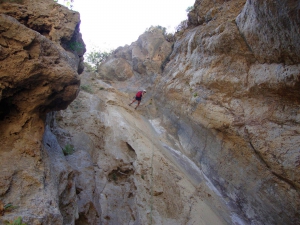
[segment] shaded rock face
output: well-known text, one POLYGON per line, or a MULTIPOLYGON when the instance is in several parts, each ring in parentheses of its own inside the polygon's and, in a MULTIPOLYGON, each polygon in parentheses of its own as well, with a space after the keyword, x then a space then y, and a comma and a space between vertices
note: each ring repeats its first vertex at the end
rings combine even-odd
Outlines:
POLYGON ((241 13, 236 19, 238 27, 259 63, 282 63, 290 65, 300 63, 300 45, 299 41, 300 37, 300 19, 299 15, 300 5, 299 1, 288 1, 247 1, 246 4, 241 13))
POLYGON ((43 223, 58 224, 62 219, 53 201, 56 197, 51 196, 47 191, 45 174, 47 170, 43 156, 41 141, 43 136, 45 116, 48 111, 64 109, 75 99, 79 91, 80 80, 78 72, 82 71, 81 62, 85 47, 79 32, 79 14, 71 11, 51 1, 29 1, 23 0, 16 3, 5 2, 0 4, 0 52, 1 57, 0 68, 0 136, 1 147, 0 154, 1 161, 0 170, 0 201, 4 203, 12 202, 16 206, 20 206, 14 216, 20 215, 30 224, 39 224, 43 223), (80 48, 74 49, 71 45, 74 39, 80 48))
MULTIPOLYGON (((259 224, 297 224, 299 220, 299 183, 300 179, 299 168, 300 148, 299 125, 299 85, 300 67, 298 58, 299 54, 299 16, 295 13, 299 11, 299 3, 295 1, 287 1, 283 2, 234 0, 230 1, 214 1, 198 0, 193 10, 189 13, 189 27, 178 35, 171 54, 163 70, 152 69, 152 79, 139 76, 121 83, 115 82, 113 85, 129 92, 146 86, 157 108, 153 111, 154 115, 162 119, 163 126, 179 140, 180 150, 196 163, 224 197, 240 211, 239 215, 245 219, 246 223, 259 224)), ((136 42, 115 56, 124 58, 132 65, 135 72, 149 75, 144 55, 149 53, 142 47, 135 51, 136 42)))
POLYGON ((298 19, 293 12, 299 10, 296 1, 287 1, 281 5, 265 1, 229 1, 221 5, 210 21, 194 23, 194 15, 209 12, 211 8, 202 9, 207 5, 212 5, 207 1, 197 1, 190 20, 192 26, 176 41, 170 61, 156 87, 155 91, 163 102, 160 106, 163 110, 163 115, 170 115, 171 121, 178 128, 177 132, 186 154, 196 162, 222 193, 241 209, 243 214, 249 219, 249 223, 268 224, 284 223, 289 224, 297 224, 299 220, 299 130, 299 80, 300 68, 298 60, 299 42, 299 31, 298 19), (263 27, 262 22, 267 20, 271 22, 263 27), (190 128, 191 123, 198 124, 190 128))

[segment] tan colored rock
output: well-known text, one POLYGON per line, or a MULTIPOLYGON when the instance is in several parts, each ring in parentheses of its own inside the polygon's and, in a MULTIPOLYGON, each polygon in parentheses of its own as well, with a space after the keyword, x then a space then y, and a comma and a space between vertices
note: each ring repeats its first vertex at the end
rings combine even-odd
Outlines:
POLYGON ((145 79, 149 79, 149 77, 157 74, 161 74, 162 69, 165 65, 172 50, 172 42, 167 41, 162 29, 157 28, 153 28, 140 36, 137 41, 133 43, 129 46, 121 47, 115 50, 108 60, 100 64, 98 68, 99 78, 112 81, 114 80, 123 81, 125 82, 121 86, 130 86, 126 83, 136 83, 138 84, 143 83, 148 86, 150 82, 146 82, 145 79))
MULTIPOLYGON (((51 180, 48 176, 50 170, 49 159, 42 146, 42 140, 45 129, 45 117, 47 112, 66 108, 77 96, 80 82, 78 72, 80 68, 80 58, 85 50, 79 31, 79 14, 71 12, 66 8, 60 6, 52 1, 22 1, 22 4, 4 3, 0 5, 0 49, 1 53, 0 72, 0 136, 1 148, 0 153, 1 165, 0 184, 1 200, 4 204, 11 203, 18 207, 10 213, 5 213, 0 223, 7 219, 12 220, 20 215, 26 224, 63 224, 63 217, 59 209, 59 199, 63 202, 60 206, 71 205, 69 197, 62 194, 63 190, 71 186, 73 178, 71 167, 62 163, 55 168, 59 177, 64 177, 65 181, 61 180, 60 187, 47 182, 51 180), (79 51, 69 49, 63 45, 69 43, 74 39, 81 41, 83 48, 79 51), (66 17, 68 21, 61 21, 60 28, 55 27, 55 20, 60 19, 55 15, 60 11, 61 17, 66 17), (65 177, 66 173, 71 175, 65 177)), ((56 183, 60 182, 58 177, 56 183)))
POLYGON ((132 68, 132 67, 125 59, 121 58, 114 58, 107 60, 105 63, 100 65, 98 70, 99 76, 101 79, 108 80, 115 80, 122 81, 126 80, 130 78, 134 75, 132 68))
POLYGON ((170 53, 171 53, 172 43, 168 42, 160 29, 154 29, 149 31, 148 31, 141 35, 138 39, 133 45, 132 54, 133 69, 139 73, 143 74, 160 73, 162 63, 166 60, 170 53))
MULTIPOLYGON (((11 68, 1 64, 2 73, 0 77, 1 99, 1 142, 5 146, 1 149, 0 202, 10 202, 21 207, 10 214, 6 214, 0 219, 12 219, 20 214, 28 224, 246 224, 297 224, 299 220, 300 201, 299 146, 299 67, 296 54, 298 50, 297 18, 293 1, 288 4, 268 1, 263 3, 243 0, 219 1, 197 0, 194 9, 189 15, 188 27, 175 35, 177 39, 172 50, 172 44, 165 40, 161 31, 153 29, 140 36, 137 42, 116 50, 111 57, 98 68, 101 74, 85 74, 81 83, 90 87, 90 93, 81 91, 78 98, 64 111, 48 114, 46 128, 41 117, 49 110, 64 108, 75 97, 79 82, 76 71, 80 62, 80 51, 64 51, 70 41, 81 39, 77 29, 71 36, 68 28, 60 30, 61 21, 53 28, 53 19, 42 20, 42 16, 33 16, 30 24, 39 31, 43 20, 50 31, 43 36, 25 27, 11 17, 3 15, 0 24, 1 62, 11 62, 26 69, 25 82, 16 68, 12 68, 13 80, 7 75, 11 68), (147 93, 143 98, 141 106, 136 110, 128 106, 134 92, 142 88, 147 88, 147 93), (74 146, 74 153, 64 156, 63 152, 70 144, 74 146), (288 48, 288 42, 282 42, 285 34, 295 49, 288 48), (112 86, 96 78, 100 77, 109 81, 112 86), (57 43, 55 52, 50 37, 57 43), (13 30, 16 28, 27 35, 21 35, 13 30), (281 27, 277 34, 271 27, 281 27)), ((0 8, 25 24, 23 14, 30 16, 35 9, 26 5, 18 6, 6 4, 0 8)), ((66 27, 75 25, 66 21, 66 27)))
POLYGON ((2 3, 0 12, 15 18, 21 23, 27 27, 31 29, 36 31, 45 36, 54 42, 60 43, 63 41, 69 41, 72 37, 76 28, 80 22, 79 13, 74 11, 70 11, 65 7, 52 1, 42 0, 39 1, 35 0, 23 0, 21 4, 12 4, 7 1, 7 3, 2 3))
MULTIPOLYGON (((66 209, 69 214, 64 214, 64 222, 67 215, 77 223, 98 224, 122 224, 126 223, 149 224, 185 224, 194 223, 203 225, 211 222, 215 224, 226 224, 230 221, 228 209, 216 195, 208 189, 203 179, 200 185, 203 189, 198 192, 192 181, 187 178, 178 165, 172 163, 172 159, 164 149, 163 144, 168 141, 163 136, 159 139, 151 124, 145 120, 146 113, 145 108, 142 112, 143 116, 127 105, 128 96, 102 81, 96 79, 94 74, 84 74, 82 84, 92 86, 93 94, 81 91, 78 97, 67 109, 56 114, 55 119, 50 123, 51 133, 47 133, 44 138, 45 147, 50 150, 48 146, 50 138, 56 136, 56 141, 60 146, 64 146, 68 143, 74 145, 75 152, 65 158, 74 170, 74 183, 76 191, 76 196, 72 195, 73 201, 78 203, 78 211, 71 208, 60 208, 63 213, 66 209), (219 206, 219 212, 211 208, 208 204, 213 199, 219 206), (213 198, 208 200, 207 193, 213 198), (77 212, 80 217, 75 217, 77 212)), ((70 196, 73 192, 65 189, 66 196, 70 196)), ((55 171, 52 171, 53 175, 55 178, 55 171)))
POLYGON ((282 223, 293 224, 299 220, 298 212, 299 208, 299 131, 298 115, 299 109, 299 66, 295 61, 286 61, 299 49, 294 41, 285 41, 281 36, 285 34, 299 41, 299 34, 296 30, 297 18, 292 15, 286 20, 288 12, 294 12, 293 4, 287 4, 281 7, 283 11, 283 17, 277 16, 280 11, 278 3, 267 2, 261 3, 256 2, 251 5, 249 0, 242 11, 245 1, 232 1, 216 4, 221 4, 217 13, 200 26, 195 27, 195 14, 202 15, 204 22, 208 14, 212 15, 214 10, 213 2, 203 1, 196 1, 195 8, 192 12, 190 27, 181 34, 175 43, 171 57, 161 79, 157 79, 155 91, 158 108, 160 108, 165 119, 165 126, 171 127, 175 126, 184 152, 200 166, 204 172, 225 196, 232 200, 233 204, 238 204, 243 214, 252 222, 256 220, 266 224, 282 223), (277 23, 281 27, 278 33, 271 35, 273 31, 267 23, 260 31, 257 26, 263 26, 259 20, 264 21, 274 17, 270 23, 277 23), (273 54, 274 46, 270 46, 273 35, 277 40, 284 41, 280 54, 273 54), (287 21, 292 30, 282 27, 281 24, 287 21), (291 42, 293 46, 292 52, 287 47, 291 42), (235 19, 238 15, 238 28, 235 23, 235 19), (164 102, 158 105, 159 99, 164 102), (249 18, 255 18, 254 22, 249 18))
POLYGON ((31 29, 38 32, 50 40, 60 45, 69 52, 73 52, 68 56, 72 59, 69 60, 73 67, 76 67, 79 74, 83 72, 83 55, 85 52, 85 45, 80 34, 79 29, 80 20, 79 13, 74 11, 70 11, 65 7, 52 1, 42 0, 23 0, 18 4, 4 3, 0 5, 0 13, 8 15, 18 20, 22 24, 31 29))

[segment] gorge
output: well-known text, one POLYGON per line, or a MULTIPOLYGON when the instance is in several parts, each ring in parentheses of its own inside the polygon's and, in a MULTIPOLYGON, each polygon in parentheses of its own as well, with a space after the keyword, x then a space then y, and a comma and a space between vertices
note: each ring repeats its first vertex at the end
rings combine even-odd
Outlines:
POLYGON ((52 1, 44 0, 25 0, 21 1, 2 1, 0 7, 0 164, 0 224, 21 217, 25 224, 44 224, 208 224, 300 224, 300 53, 300 2, 295 0, 276 1, 230 0, 196 0, 193 9, 189 12, 186 26, 169 39, 160 27, 152 27, 130 45, 117 48, 94 72, 84 68, 83 57, 86 49, 80 33, 80 15, 52 1), (137 90, 148 90, 137 109, 129 105, 137 90), (5 210, 8 203, 16 206, 11 210, 5 210))

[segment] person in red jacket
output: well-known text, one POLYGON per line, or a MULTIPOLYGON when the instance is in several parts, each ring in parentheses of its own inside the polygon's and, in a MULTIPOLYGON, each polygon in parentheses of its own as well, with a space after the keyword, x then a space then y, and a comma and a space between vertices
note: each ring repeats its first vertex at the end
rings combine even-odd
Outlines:
POLYGON ((136 107, 135 108, 136 110, 139 105, 143 96, 146 92, 146 90, 142 90, 144 91, 138 91, 136 94, 135 98, 129 105, 129 106, 136 101, 138 101, 138 103, 136 107))

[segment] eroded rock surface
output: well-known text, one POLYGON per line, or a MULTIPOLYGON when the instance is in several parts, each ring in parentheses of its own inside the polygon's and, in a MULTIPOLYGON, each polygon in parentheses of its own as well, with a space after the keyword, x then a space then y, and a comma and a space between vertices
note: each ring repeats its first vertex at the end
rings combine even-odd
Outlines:
POLYGON ((290 65, 291 64, 299 64, 300 60, 300 45, 299 41, 300 37, 300 16, 299 18, 300 1, 286 0, 284 1, 247 1, 246 4, 241 13, 237 18, 237 24, 248 45, 258 61, 261 63, 282 63, 290 65))
POLYGON ((65 109, 76 97, 79 91, 80 80, 78 72, 82 71, 81 64, 85 47, 79 32, 79 14, 71 11, 51 1, 28 1, 24 0, 19 3, 12 3, 8 2, 0 4, 0 50, 1 54, 0 71, 0 139, 1 145, 0 156, 1 160, 0 169, 0 201, 5 204, 10 202, 18 207, 12 215, 4 214, 11 219, 17 215, 23 217, 28 224, 58 224, 62 222, 62 217, 56 205, 57 194, 53 195, 49 192, 49 187, 45 182, 48 163, 41 151, 42 147, 42 140, 46 113, 53 110, 65 109), (73 40, 77 41, 80 49, 70 49, 73 40))
MULTIPOLYGON (((135 82, 141 78, 148 79, 146 78, 152 79, 157 75, 155 74, 160 74, 163 67, 165 65, 169 55, 171 54, 173 42, 167 41, 164 33, 162 29, 157 28, 153 28, 141 35, 136 42, 134 42, 129 46, 119 47, 113 52, 112 56, 107 59, 104 63, 100 64, 98 70, 99 78, 110 81, 116 80, 121 81, 135 82)), ((147 82, 145 85, 149 84, 151 83, 147 82)))
MULTIPOLYGON (((151 79, 140 76, 115 85, 123 90, 132 91, 133 87, 137 89, 147 88, 157 108, 153 112, 162 122, 166 129, 180 140, 179 149, 197 164, 222 194, 231 203, 240 209, 240 215, 247 219, 246 223, 259 224, 297 224, 299 220, 299 156, 299 109, 299 81, 300 67, 298 58, 299 44, 299 18, 296 14, 300 4, 295 1, 286 1, 281 3, 269 1, 202 1, 198 0, 189 15, 188 29, 179 32, 168 62, 162 71, 156 70, 151 79)), ((137 67, 141 74, 146 74, 142 67, 137 67)), ((134 66, 134 59, 127 58, 134 66)))
MULTIPOLYGON (((96 78, 96 74, 84 73, 82 83, 91 87, 89 92, 81 91, 78 97, 66 110, 50 115, 44 139, 47 155, 53 155, 53 146, 60 146, 64 148, 68 145, 74 146, 75 152, 62 159, 62 149, 58 158, 64 162, 64 168, 71 166, 73 170, 68 172, 59 167, 60 171, 50 171, 52 184, 57 182, 71 184, 60 197, 60 209, 64 218, 64 224, 72 224, 71 219, 77 224, 210 224, 227 224, 231 223, 230 213, 234 211, 226 207, 225 201, 208 188, 205 178, 200 174, 194 174, 197 180, 194 184, 194 178, 189 179, 187 175, 182 171, 176 161, 172 161, 171 153, 164 149, 176 147, 168 140, 166 131, 160 130, 160 121, 152 118, 152 106, 150 105, 138 112, 128 105, 129 95, 121 92, 110 85, 96 78), (64 175, 54 176, 57 172, 64 175)), ((184 157, 179 157, 191 170, 199 172, 184 157)))
POLYGON ((294 1, 285 2, 240 0, 223 1, 197 0, 193 10, 189 13, 188 28, 178 32, 174 43, 166 40, 161 29, 154 29, 143 34, 132 45, 118 48, 108 60, 100 65, 97 74, 84 73, 82 90, 78 97, 66 110, 55 113, 48 113, 45 127, 43 118, 46 112, 65 108, 76 96, 79 83, 77 72, 82 70, 80 63, 83 51, 71 44, 81 41, 78 31, 78 16, 49 1, 39 1, 54 10, 36 10, 40 2, 33 6, 26 1, 22 4, 1 4, 0 35, 1 52, 1 111, 1 145, 0 201, 6 203, 10 202, 20 207, 12 212, 4 214, 4 219, 12 219, 19 215, 29 224, 243 224, 299 224, 300 152, 299 59, 299 18, 296 13, 300 5, 294 1), (147 93, 137 111, 128 105, 136 91, 147 88, 147 93), (40 21, 47 24, 44 34, 40 21), (62 20, 73 16, 76 22, 62 20), (18 66, 8 66, 2 62, 13 63, 18 66))

